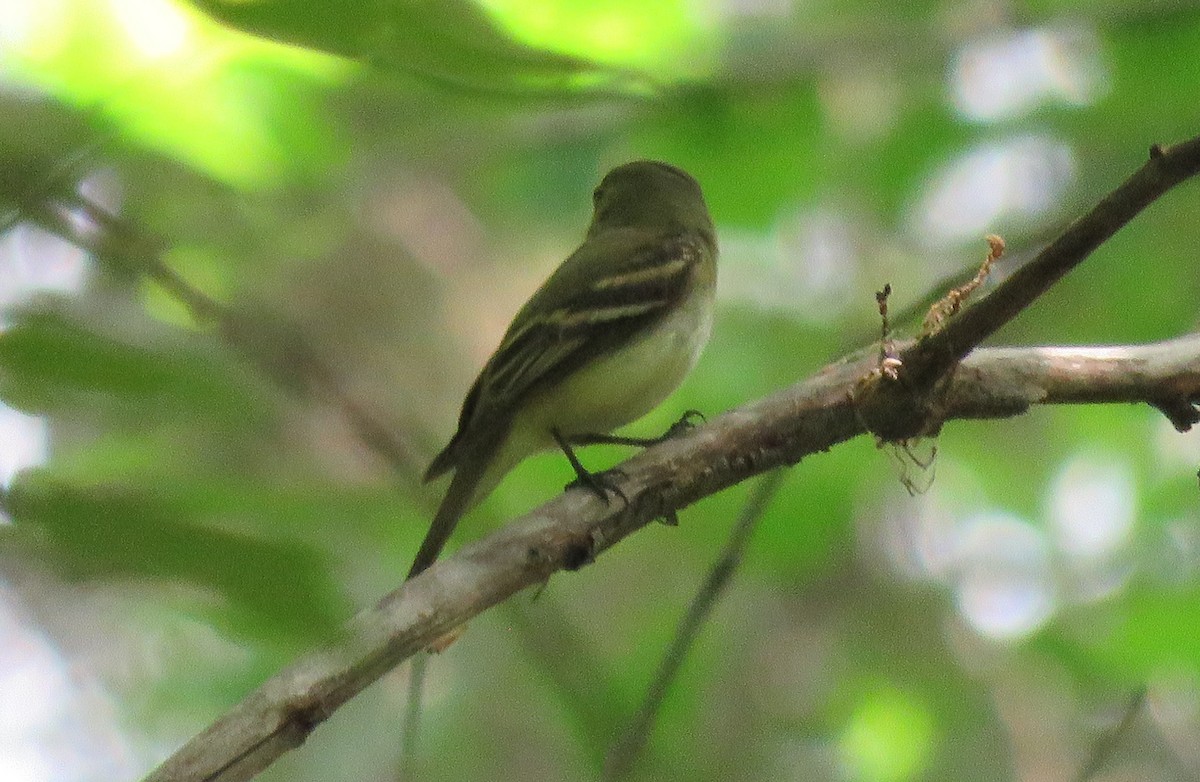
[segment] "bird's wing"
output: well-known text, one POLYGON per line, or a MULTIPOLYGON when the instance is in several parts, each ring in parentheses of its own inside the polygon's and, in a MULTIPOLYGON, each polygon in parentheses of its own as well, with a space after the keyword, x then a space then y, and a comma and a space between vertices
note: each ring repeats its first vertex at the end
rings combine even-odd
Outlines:
POLYGON ((618 228, 591 237, 560 266, 517 314, 500 344, 479 375, 464 402, 456 435, 428 469, 427 480, 438 476, 457 464, 457 447, 469 434, 478 416, 502 414, 516 409, 521 397, 572 372, 590 358, 615 350, 678 303, 691 287, 696 266, 712 251, 700 235, 692 233, 667 234, 618 228))
POLYGON ((520 311, 481 376, 481 402, 510 408, 531 390, 569 374, 586 360, 616 349, 679 302, 692 285, 693 268, 705 250, 699 238, 686 234, 664 234, 630 230, 613 230, 591 237, 557 269, 520 311))

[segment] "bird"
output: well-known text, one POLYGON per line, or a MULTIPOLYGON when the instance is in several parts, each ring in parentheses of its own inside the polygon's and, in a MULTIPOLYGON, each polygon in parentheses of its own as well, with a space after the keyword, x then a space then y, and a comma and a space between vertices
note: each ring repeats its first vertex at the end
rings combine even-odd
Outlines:
POLYGON ((675 390, 695 364, 709 338, 713 324, 718 250, 715 228, 698 181, 682 169, 661 161, 639 160, 618 166, 605 175, 593 193, 593 216, 583 240, 520 309, 465 396, 455 434, 432 461, 423 479, 429 482, 453 470, 453 477, 411 566, 409 580, 433 565, 462 516, 491 492, 510 469, 535 452, 559 447, 570 461, 580 481, 604 496, 604 484, 582 467, 571 445, 605 441, 604 435, 645 415, 675 390))

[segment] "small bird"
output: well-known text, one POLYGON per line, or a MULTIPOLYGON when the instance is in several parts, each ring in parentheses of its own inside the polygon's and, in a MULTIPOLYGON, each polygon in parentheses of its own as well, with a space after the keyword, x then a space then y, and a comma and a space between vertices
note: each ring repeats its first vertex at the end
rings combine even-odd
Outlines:
POLYGON ((407 576, 414 577, 434 563, 461 516, 485 497, 508 472, 531 453, 557 446, 564 451, 582 482, 603 493, 602 485, 578 463, 570 445, 604 441, 602 435, 644 416, 674 390, 693 367, 710 335, 713 318, 717 254, 715 230, 698 182, 683 170, 662 162, 636 161, 612 169, 593 192, 593 217, 583 242, 554 272, 520 310, 465 397, 455 435, 432 462, 424 478, 427 482, 453 470, 453 478, 407 576))

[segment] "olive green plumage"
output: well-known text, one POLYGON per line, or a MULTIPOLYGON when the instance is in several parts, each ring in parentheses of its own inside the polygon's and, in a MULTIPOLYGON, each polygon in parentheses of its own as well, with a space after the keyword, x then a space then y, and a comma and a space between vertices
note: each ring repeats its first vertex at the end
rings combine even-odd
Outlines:
POLYGON ((434 562, 461 516, 525 456, 554 445, 553 430, 566 437, 607 432, 641 417, 674 390, 696 361, 711 329, 717 250, 714 228, 698 184, 687 172, 661 162, 640 161, 622 165, 606 175, 595 191, 593 219, 584 241, 522 307, 465 398, 456 434, 432 462, 425 477, 428 481, 454 469, 455 475, 408 575, 415 576, 434 562))

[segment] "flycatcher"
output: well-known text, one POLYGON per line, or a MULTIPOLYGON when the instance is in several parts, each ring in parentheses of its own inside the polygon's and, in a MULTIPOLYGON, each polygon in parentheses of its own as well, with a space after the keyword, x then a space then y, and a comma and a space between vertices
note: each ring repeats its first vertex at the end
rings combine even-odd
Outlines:
POLYGON ((427 482, 453 469, 453 478, 410 570, 409 579, 433 564, 462 515, 489 493, 507 472, 532 453, 559 445, 583 480, 589 478, 571 452, 571 443, 597 442, 600 436, 644 416, 676 388, 695 363, 710 334, 713 316, 717 251, 715 231, 698 183, 687 173, 663 162, 639 161, 621 165, 607 174, 593 193, 593 218, 584 240, 522 307, 464 399, 456 434, 432 462, 424 478, 427 482))

